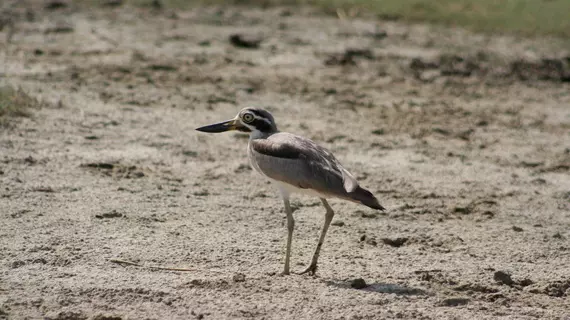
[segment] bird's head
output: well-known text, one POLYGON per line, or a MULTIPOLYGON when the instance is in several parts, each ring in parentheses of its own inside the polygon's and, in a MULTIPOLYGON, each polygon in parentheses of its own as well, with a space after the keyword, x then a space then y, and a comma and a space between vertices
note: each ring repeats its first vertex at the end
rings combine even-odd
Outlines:
POLYGON ((273 116, 268 111, 257 108, 244 108, 237 114, 235 118, 225 121, 197 128, 198 131, 212 133, 216 133, 234 130, 256 134, 266 134, 276 132, 277 128, 273 116))

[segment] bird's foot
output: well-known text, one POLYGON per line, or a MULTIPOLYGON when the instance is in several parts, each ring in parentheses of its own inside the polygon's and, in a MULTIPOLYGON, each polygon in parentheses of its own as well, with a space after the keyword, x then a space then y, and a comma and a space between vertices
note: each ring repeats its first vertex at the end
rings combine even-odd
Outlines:
POLYGON ((315 263, 311 263, 305 270, 297 274, 299 274, 300 275, 308 273, 310 275, 315 276, 316 274, 317 268, 317 264, 315 263))
POLYGON ((282 272, 277 275, 281 276, 285 276, 290 275, 290 273, 289 268, 285 268, 282 272))

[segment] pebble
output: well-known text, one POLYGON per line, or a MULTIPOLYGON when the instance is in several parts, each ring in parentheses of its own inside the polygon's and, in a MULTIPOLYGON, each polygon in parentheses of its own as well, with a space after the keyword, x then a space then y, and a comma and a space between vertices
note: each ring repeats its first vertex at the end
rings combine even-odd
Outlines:
POLYGON ((237 273, 233 275, 233 281, 236 282, 245 282, 246 278, 246 276, 242 273, 237 273))
POLYGON ((357 279, 352 280, 350 285, 351 285, 352 288, 358 289, 362 289, 368 286, 365 281, 365 280, 361 278, 357 278, 357 279))

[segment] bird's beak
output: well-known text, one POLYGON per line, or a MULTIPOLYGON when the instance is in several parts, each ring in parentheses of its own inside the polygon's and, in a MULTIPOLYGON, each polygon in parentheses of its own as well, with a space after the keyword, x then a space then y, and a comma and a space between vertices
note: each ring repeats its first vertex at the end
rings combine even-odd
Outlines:
POLYGON ((217 133, 234 130, 238 130, 241 125, 236 119, 233 119, 229 120, 213 124, 197 128, 195 129, 198 131, 210 133, 217 133))

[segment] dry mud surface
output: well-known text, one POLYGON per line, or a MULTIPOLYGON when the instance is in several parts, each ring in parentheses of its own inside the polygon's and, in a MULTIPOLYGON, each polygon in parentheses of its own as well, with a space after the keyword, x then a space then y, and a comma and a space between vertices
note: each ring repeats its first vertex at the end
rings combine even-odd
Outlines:
MULTIPOLYGON (((30 118, 15 119, 0 130, 0 318, 7 319, 558 319, 570 318, 570 91, 567 56, 548 39, 530 40, 507 36, 482 36, 459 30, 363 19, 343 20, 307 9, 209 8, 181 11, 152 8, 107 7, 82 10, 68 6, 49 6, 18 2, 3 13, 1 82, 19 86, 44 103, 30 118), (283 206, 273 187, 250 170, 245 153, 247 137, 232 133, 209 135, 193 131, 196 126, 230 118, 245 106, 265 107, 273 113, 281 130, 303 134, 328 147, 389 210, 384 215, 349 202, 330 201, 337 213, 323 249, 318 276, 281 276, 286 234, 283 206), (172 271, 114 263, 117 259, 149 266, 188 268, 192 271, 172 271)), ((311 257, 325 213, 317 198, 299 197, 294 200, 297 223, 293 246, 292 268, 299 272, 311 257)))

